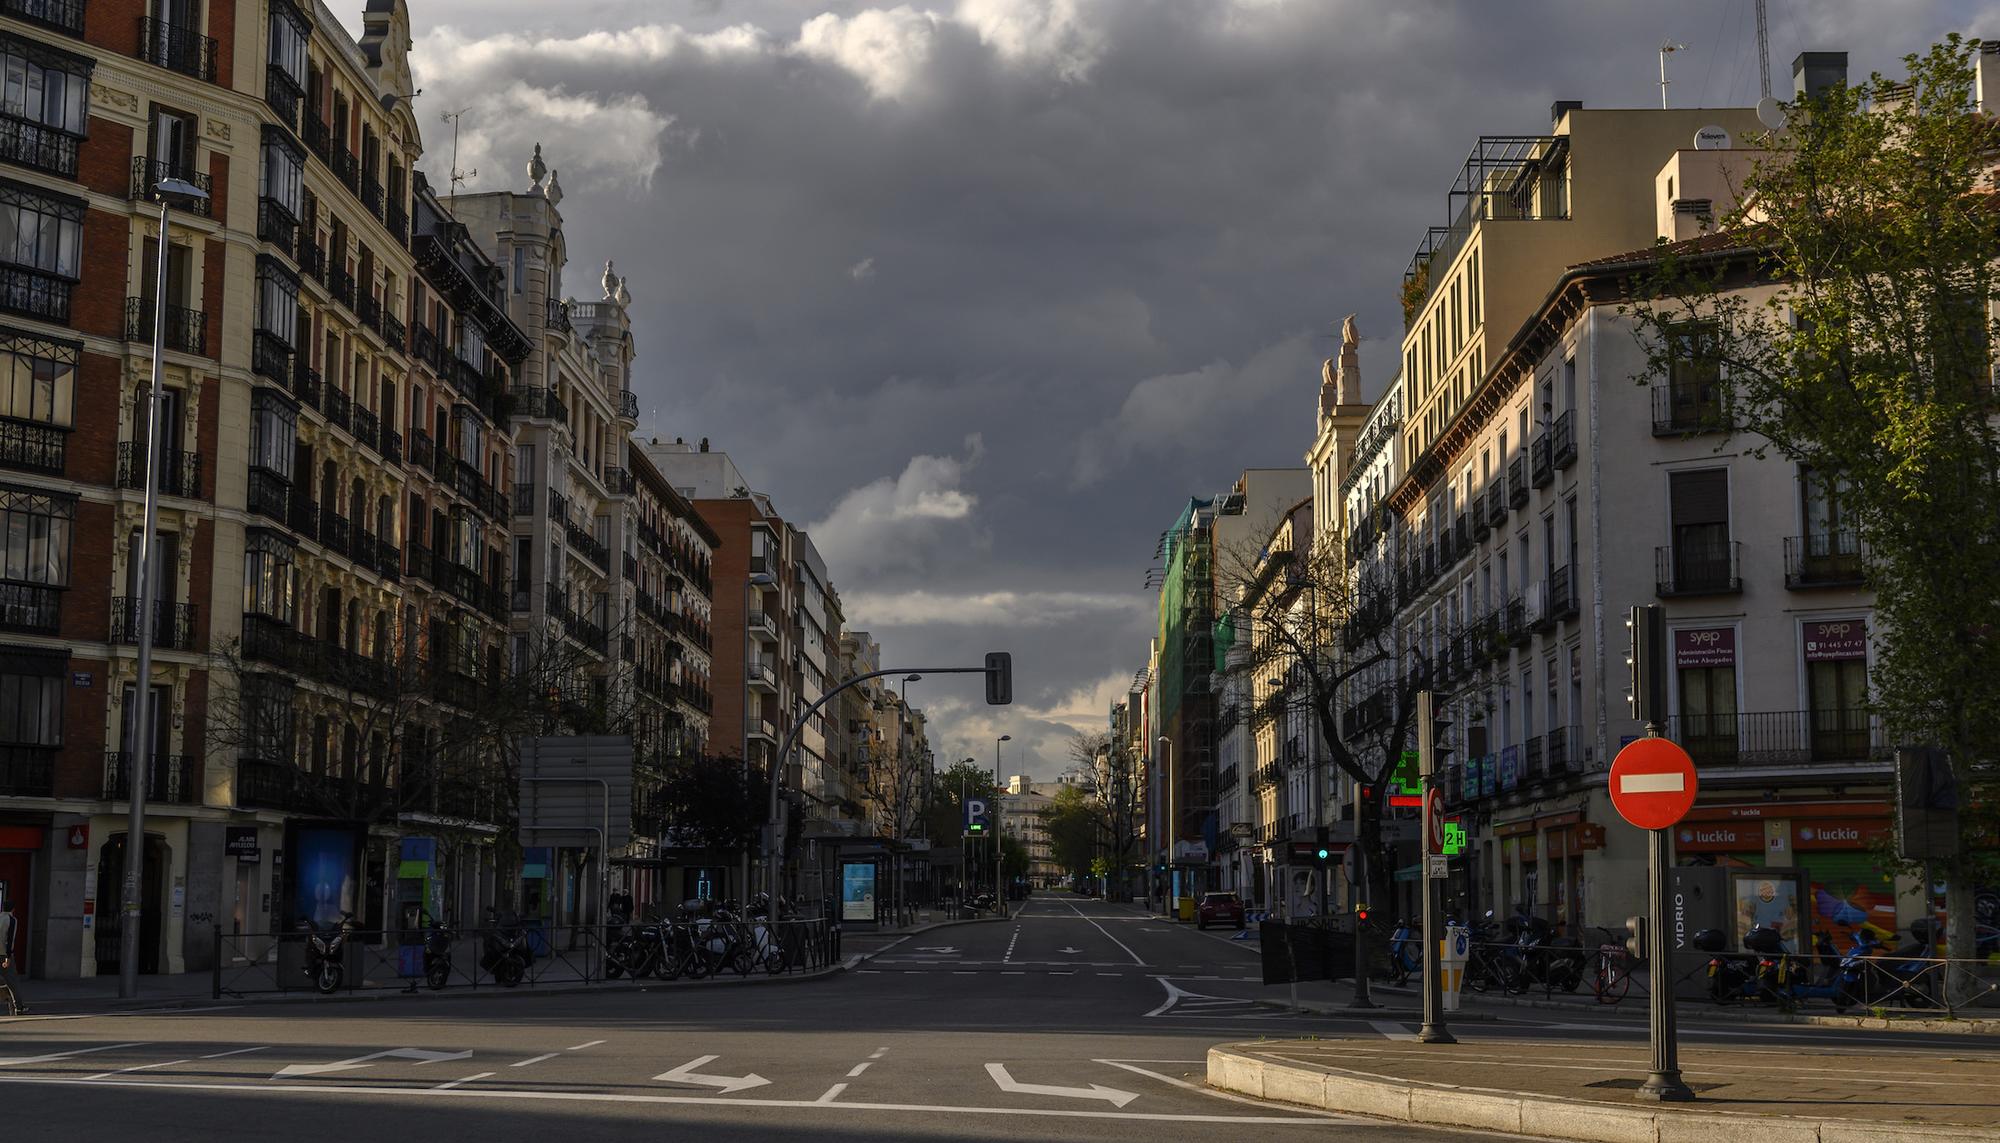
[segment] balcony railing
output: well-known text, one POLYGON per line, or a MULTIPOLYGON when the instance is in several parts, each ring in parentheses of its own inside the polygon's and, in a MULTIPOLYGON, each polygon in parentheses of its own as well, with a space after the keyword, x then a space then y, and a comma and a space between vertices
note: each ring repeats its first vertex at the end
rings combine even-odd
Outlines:
POLYGON ((0 265, 0 308, 38 319, 66 323, 70 320, 71 298, 76 282, 32 267, 16 265, 0 265))
POLYGON ((324 398, 321 408, 325 417, 332 425, 348 429, 353 406, 351 398, 335 385, 328 385, 323 394, 324 398))
POLYGON ((508 391, 515 401, 516 415, 535 418, 544 418, 567 424, 568 416, 566 407, 557 397, 554 389, 537 386, 515 386, 508 391))
POLYGON ((1531 492, 1527 477, 1527 460, 1525 456, 1517 455, 1507 465, 1507 501, 1510 507, 1519 508, 1528 505, 1531 492))
POLYGON ((0 797, 52 797, 55 759, 61 748, 53 746, 13 745, 0 744, 0 797))
MULTIPOLYGON (((129 196, 135 202, 152 202, 154 187, 164 178, 172 178, 188 182, 206 192, 212 190, 211 177, 206 173, 190 169, 177 162, 168 162, 143 156, 133 158, 129 196)), ((212 199, 205 197, 185 208, 203 216, 210 216, 212 209, 212 199)), ((0 142, 4 142, 4 131, 0 131, 0 142)))
POLYGON ((1488 524, 1496 528, 1500 527, 1508 512, 1506 480, 1498 475, 1485 492, 1488 524))
POLYGON ((216 40, 196 32, 148 16, 139 19, 139 49, 136 56, 141 60, 200 80, 214 82, 216 75, 216 40))
POLYGON ((320 516, 320 533, 319 542, 331 551, 345 555, 349 547, 349 521, 335 512, 331 506, 322 505, 320 516))
POLYGON ((614 466, 607 466, 603 473, 604 482, 615 494, 632 495, 635 490, 635 478, 630 470, 614 466))
POLYGON ((617 414, 620 418, 637 421, 639 415, 639 403, 636 394, 629 390, 620 390, 615 393, 615 401, 617 408, 617 414))
POLYGON ((298 112, 303 93, 291 76, 281 67, 276 64, 266 64, 266 101, 286 125, 295 129, 299 121, 298 112))
POLYGON ((405 349, 408 337, 407 326, 401 318, 385 309, 380 316, 380 330, 393 349, 400 352, 405 349))
POLYGON ((1879 721, 1864 710, 1850 709, 1698 714, 1677 714, 1668 720, 1667 735, 1690 752, 1697 766, 1763 766, 1886 761, 1892 755, 1879 721))
POLYGON ((68 178, 76 178, 81 139, 77 136, 20 115, 0 112, 0 160, 68 178))
POLYGON ((77 37, 83 36, 85 0, 0 0, 0 13, 77 37))
POLYGON ((1660 597, 1733 593, 1741 590, 1740 563, 1740 542, 1694 542, 1656 547, 1656 592, 1660 597))
POLYGON ((253 466, 249 471, 246 494, 248 511, 264 516, 280 523, 287 523, 289 519, 290 485, 282 476, 270 470, 253 466))
POLYGON ((61 476, 64 471, 68 432, 54 426, 8 418, 0 418, 0 467, 61 476))
POLYGON ((1786 586, 1793 589, 1861 585, 1865 579, 1865 550, 1857 534, 1849 531, 1835 531, 1789 537, 1785 540, 1786 586))
POLYGON ((1582 743, 1581 728, 1574 726, 1552 728, 1545 737, 1547 769, 1550 777, 1583 772, 1582 743))
POLYGON ((425 430, 417 429, 410 435, 407 462, 410 467, 427 472, 433 467, 433 445, 431 437, 425 430))
POLYGON ((59 632, 62 589, 50 585, 0 582, 0 629, 34 634, 55 635, 59 632))
MULTIPOLYGON (((206 314, 202 311, 170 304, 165 307, 166 323, 162 341, 167 349, 199 355, 206 354, 206 314)), ((126 300, 124 334, 125 340, 150 345, 154 334, 155 300, 150 298, 129 296, 126 300)))
MULTIPOLYGON (((202 495, 202 456, 198 453, 177 450, 166 453, 158 477, 158 487, 161 494, 199 499, 202 495)), ((143 490, 146 476, 146 453, 143 443, 127 441, 119 443, 119 461, 118 478, 119 486, 126 489, 143 490)))
POLYGON ((1566 468, 1577 459, 1577 441, 1575 433, 1575 410, 1569 410, 1560 415, 1555 421, 1553 427, 1553 466, 1558 469, 1566 468))
POLYGON ((336 259, 328 267, 328 288, 336 300, 351 311, 356 311, 356 286, 354 276, 336 259))
POLYGON ((1722 431, 1730 428, 1730 423, 1721 385, 1715 381, 1657 384, 1653 388, 1653 432, 1657 437, 1722 431))
POLYGON ((297 242, 299 221, 286 206, 268 197, 263 197, 259 199, 258 234, 260 239, 289 252, 295 251, 297 242))
POLYGON ((351 410, 350 419, 351 432, 357 441, 379 451, 380 424, 377 414, 373 411, 356 404, 351 410))
POLYGON ((312 500, 302 492, 291 499, 289 518, 290 529, 303 539, 318 541, 319 536, 319 523, 320 515, 318 502, 312 500))
POLYGON ((1536 436, 1530 446, 1530 463, 1532 487, 1539 488, 1549 485, 1554 480, 1554 469, 1552 463, 1550 434, 1546 430, 1536 436))
POLYGON ((1574 619, 1580 612, 1579 589, 1572 565, 1554 569, 1549 586, 1548 611, 1554 619, 1574 619))
POLYGON ((572 329, 569 304, 552 298, 547 300, 547 326, 551 331, 567 333, 572 329))
POLYGON ((1539 781, 1548 777, 1544 741, 1543 736, 1529 736, 1523 744, 1522 757, 1522 776, 1524 781, 1539 781))
MULTIPOLYGON (((190 804, 194 802, 194 760, 193 756, 152 754, 148 756, 145 764, 147 801, 162 804, 190 804)), ((130 794, 130 780, 134 759, 131 753, 123 751, 105 751, 101 796, 106 800, 126 800, 130 794)))
POLYGON ((400 243, 408 243, 408 218, 406 210, 399 202, 392 200, 388 204, 384 220, 386 226, 400 243))

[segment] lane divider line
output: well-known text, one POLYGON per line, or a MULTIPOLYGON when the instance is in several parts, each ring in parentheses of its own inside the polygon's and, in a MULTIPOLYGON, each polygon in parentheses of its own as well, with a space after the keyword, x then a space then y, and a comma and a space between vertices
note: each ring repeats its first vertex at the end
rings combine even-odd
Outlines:
POLYGON ((826 1091, 815 1103, 820 1104, 831 1104, 840 1093, 846 1089, 848 1085, 844 1082, 835 1084, 826 1091))
POLYGON ((569 1051, 577 1051, 603 1044, 606 1040, 600 1039, 591 1041, 565 1049, 569 1051))
POLYGON ((494 1072, 489 1071, 479 1073, 434 1086, 431 1090, 441 1091, 453 1089, 461 1085, 492 1076, 494 1072))
POLYGON ((850 1078, 854 1078, 858 1077, 872 1065, 868 1060, 858 1064, 846 1074, 850 1078))
POLYGON ((552 1052, 539 1055, 513 1063, 508 1066, 517 1068, 527 1066, 547 1060, 556 1057, 559 1053, 552 1052))
POLYGON ((197 1057, 204 1060, 215 1059, 267 1050, 269 1046, 262 1046, 248 1047, 197 1057))
POLYGON ((111 1076, 163 1067, 168 1067, 189 1062, 188 1058, 133 1066, 100 1073, 84 1077, 87 1080, 100 1080, 111 1076))

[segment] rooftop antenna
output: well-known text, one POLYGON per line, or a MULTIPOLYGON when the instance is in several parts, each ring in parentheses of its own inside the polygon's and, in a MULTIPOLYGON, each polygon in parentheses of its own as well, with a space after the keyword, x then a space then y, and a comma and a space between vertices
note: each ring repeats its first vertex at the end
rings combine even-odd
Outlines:
POLYGON ((1669 108, 1668 91, 1670 82, 1667 75, 1667 56, 1671 53, 1682 50, 1687 50, 1687 45, 1666 41, 1659 50, 1659 65, 1661 101, 1661 108, 1664 110, 1669 108))
POLYGON ((1767 0, 1755 0, 1755 12, 1757 32, 1758 59, 1760 70, 1760 101, 1772 99, 1769 59, 1767 12, 1767 0))
POLYGON ((460 120, 472 108, 464 108, 456 111, 446 112, 441 115, 441 121, 451 124, 453 128, 451 165, 448 174, 448 203, 455 207, 455 193, 458 185, 477 175, 477 169, 461 170, 458 166, 458 151, 460 120))

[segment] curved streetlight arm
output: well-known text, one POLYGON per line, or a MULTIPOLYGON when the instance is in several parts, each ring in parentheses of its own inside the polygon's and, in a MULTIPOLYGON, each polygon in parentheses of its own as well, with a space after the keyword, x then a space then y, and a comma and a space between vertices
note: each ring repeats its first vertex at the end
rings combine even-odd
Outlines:
POLYGON ((767 893, 774 909, 780 896, 780 869, 781 837, 779 825, 779 806, 780 770, 785 764, 797 742, 800 731, 811 717, 841 692, 868 680, 899 674, 988 674, 986 666, 943 668, 904 668, 879 670, 856 676, 843 682, 809 705, 788 729, 775 757, 769 780, 770 785, 767 814, 767 893))

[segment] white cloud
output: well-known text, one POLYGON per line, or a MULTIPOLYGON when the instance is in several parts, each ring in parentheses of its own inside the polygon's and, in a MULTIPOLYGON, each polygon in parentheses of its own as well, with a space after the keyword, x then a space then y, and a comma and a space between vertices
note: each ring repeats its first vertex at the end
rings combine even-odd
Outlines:
POLYGON ((1063 591, 995 591, 955 594, 921 589, 901 592, 854 592, 843 597, 846 614, 860 626, 884 628, 931 625, 1031 627, 1061 626, 1091 613, 1148 611, 1148 601, 1138 594, 1103 594, 1063 591))
POLYGON ((813 540, 840 581, 857 582, 860 573, 896 568, 921 569, 928 565, 931 550, 941 539, 964 543, 968 523, 978 498, 961 487, 967 472, 977 464, 984 450, 983 438, 976 433, 966 437, 964 457, 921 455, 912 457, 898 476, 881 478, 845 493, 824 519, 809 525, 813 540))
POLYGON ((1005 61, 1046 65, 1062 79, 1074 81, 1085 78, 1107 48, 1103 27, 1089 19, 1084 0, 962 0, 955 14, 1005 61))
POLYGON ((854 280, 858 282, 870 280, 876 276, 875 259, 872 255, 863 258, 848 269, 848 274, 854 280))
POLYGON ((876 98, 897 100, 911 93, 933 58, 942 20, 936 13, 900 6, 891 10, 865 9, 848 18, 826 12, 808 19, 801 27, 796 50, 804 56, 836 64, 859 78, 876 98))

